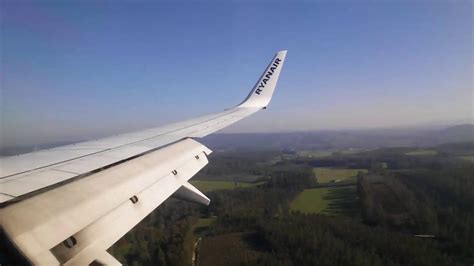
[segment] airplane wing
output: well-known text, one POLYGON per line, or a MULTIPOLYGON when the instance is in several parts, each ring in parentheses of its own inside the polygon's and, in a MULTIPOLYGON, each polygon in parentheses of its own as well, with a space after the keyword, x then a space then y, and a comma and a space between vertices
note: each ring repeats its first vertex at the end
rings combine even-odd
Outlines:
POLYGON ((121 264, 105 251, 171 195, 209 205, 210 200, 187 181, 208 163, 207 156, 211 153, 209 149, 195 140, 215 132, 267 107, 271 99, 286 56, 286 51, 280 51, 274 57, 252 90, 242 103, 222 112, 160 127, 50 149, 16 156, 0 158, 0 218, 1 232, 9 246, 18 251, 33 265, 79 265, 100 264, 110 265, 121 264))

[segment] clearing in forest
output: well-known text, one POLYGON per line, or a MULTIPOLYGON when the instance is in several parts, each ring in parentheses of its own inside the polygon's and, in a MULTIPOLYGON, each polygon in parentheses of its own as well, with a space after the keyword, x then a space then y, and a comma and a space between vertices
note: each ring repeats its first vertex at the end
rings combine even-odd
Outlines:
POLYGON ((290 204, 290 209, 294 211, 299 211, 303 213, 318 213, 332 215, 338 215, 342 214, 351 216, 357 212, 357 203, 356 188, 353 184, 349 186, 339 187, 311 188, 313 189, 304 189, 290 204))

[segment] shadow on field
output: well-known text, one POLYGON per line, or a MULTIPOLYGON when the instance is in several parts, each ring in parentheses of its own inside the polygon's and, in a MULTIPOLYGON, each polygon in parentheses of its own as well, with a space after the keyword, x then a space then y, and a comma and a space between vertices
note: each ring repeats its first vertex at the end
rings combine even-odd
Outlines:
POLYGON ((335 188, 328 191, 328 194, 322 198, 330 202, 324 212, 331 215, 343 215, 353 217, 359 215, 359 208, 355 186, 349 186, 347 187, 335 188))

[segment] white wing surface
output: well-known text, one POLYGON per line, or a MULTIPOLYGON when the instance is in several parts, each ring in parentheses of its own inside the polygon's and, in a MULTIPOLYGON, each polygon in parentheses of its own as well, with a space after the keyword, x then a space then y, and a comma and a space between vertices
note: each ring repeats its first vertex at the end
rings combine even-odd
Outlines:
POLYGON ((120 264, 105 251, 161 203, 173 194, 177 197, 209 205, 209 199, 187 181, 207 164, 207 155, 212 152, 207 148, 193 139, 208 135, 232 124, 266 107, 271 99, 286 56, 286 51, 280 51, 275 56, 245 100, 239 105, 222 112, 164 126, 102 139, 84 142, 16 156, 0 158, 0 221, 2 234, 6 236, 8 242, 24 256, 28 262, 37 265, 87 265, 91 263, 106 264, 120 264))

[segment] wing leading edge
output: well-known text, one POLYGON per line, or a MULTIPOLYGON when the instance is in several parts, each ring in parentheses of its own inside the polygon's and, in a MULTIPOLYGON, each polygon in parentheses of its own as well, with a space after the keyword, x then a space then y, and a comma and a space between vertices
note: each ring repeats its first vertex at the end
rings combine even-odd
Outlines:
POLYGON ((189 179, 208 163, 207 156, 211 152, 208 148, 192 139, 203 137, 230 125, 266 107, 272 98, 286 55, 286 51, 280 51, 274 57, 244 101, 237 106, 222 112, 151 129, 51 149, 17 156, 0 158, 0 229, 12 244, 30 263, 41 265, 78 265, 89 264, 93 262, 105 264, 120 264, 106 250, 148 214, 170 196, 205 204, 209 204, 209 199, 189 183, 189 179))

